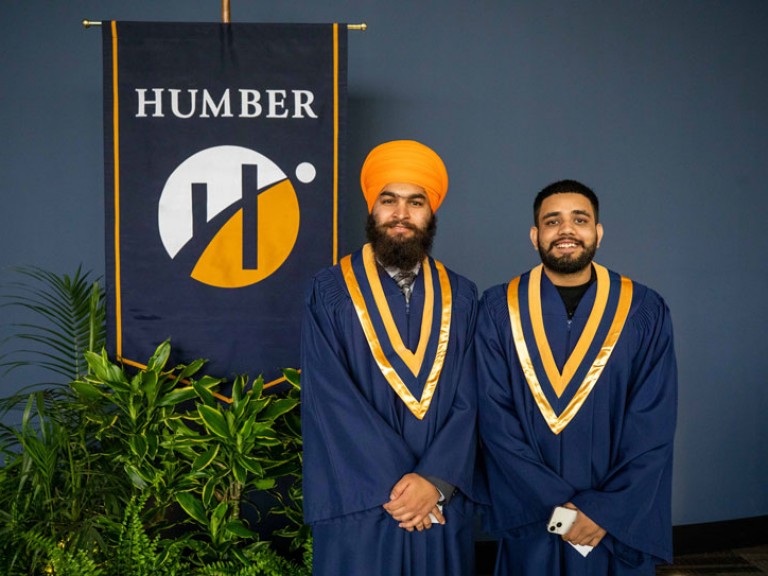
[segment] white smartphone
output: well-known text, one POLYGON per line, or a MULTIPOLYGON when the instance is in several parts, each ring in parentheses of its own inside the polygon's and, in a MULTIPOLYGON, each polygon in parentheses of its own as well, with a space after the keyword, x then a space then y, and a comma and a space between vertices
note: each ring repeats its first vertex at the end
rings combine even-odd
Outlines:
POLYGON ((577 514, 577 510, 571 509, 560 506, 555 507, 549 520, 547 526, 550 533, 562 535, 568 532, 575 521, 577 514))

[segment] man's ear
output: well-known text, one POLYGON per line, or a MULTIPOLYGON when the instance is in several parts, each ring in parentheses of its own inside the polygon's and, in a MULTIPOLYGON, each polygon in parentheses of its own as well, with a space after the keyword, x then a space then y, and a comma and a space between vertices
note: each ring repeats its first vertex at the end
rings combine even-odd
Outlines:
POLYGON ((596 224, 597 240, 597 247, 599 248, 601 241, 603 237, 604 231, 603 227, 601 223, 596 224))
POLYGON ((530 230, 530 239, 532 244, 534 248, 534 250, 538 251, 538 229, 536 226, 532 226, 530 230))

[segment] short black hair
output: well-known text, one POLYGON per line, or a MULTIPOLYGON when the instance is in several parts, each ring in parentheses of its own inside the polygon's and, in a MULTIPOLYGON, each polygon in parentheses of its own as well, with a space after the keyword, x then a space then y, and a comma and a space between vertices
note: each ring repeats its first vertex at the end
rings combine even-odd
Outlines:
POLYGON ((547 186, 538 193, 534 201, 533 208, 534 225, 538 227, 538 218, 543 201, 548 197, 555 194, 566 193, 575 193, 585 196, 590 202, 594 211, 595 219, 595 223, 599 222, 599 201, 594 191, 587 186, 575 180, 570 180, 566 179, 555 182, 547 186))

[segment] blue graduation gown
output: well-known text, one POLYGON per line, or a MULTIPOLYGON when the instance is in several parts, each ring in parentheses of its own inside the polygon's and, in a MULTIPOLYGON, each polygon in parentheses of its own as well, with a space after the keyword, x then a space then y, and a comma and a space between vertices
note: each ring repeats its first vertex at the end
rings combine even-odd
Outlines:
MULTIPOLYGON (((488 289, 481 300, 477 332, 477 343, 480 431, 492 505, 484 527, 501 538, 496 575, 549 575, 654 574, 654 563, 671 560, 671 487, 672 457, 677 401, 676 365, 669 311, 659 294, 635 282, 625 326, 599 379, 579 411, 560 433, 555 435, 545 421, 522 372, 513 340, 507 297, 507 284, 488 289), (547 533, 546 522, 554 506, 571 501, 608 533, 586 559, 556 535, 547 533)), ((595 300, 597 282, 588 289, 570 322, 557 288, 542 274, 541 301, 543 324, 557 367, 560 372, 582 333, 595 300)), ((557 414, 564 408, 580 381, 572 381, 559 400, 539 375, 557 414)), ((533 337, 525 337, 531 357, 538 357, 533 337)), ((610 271, 611 291, 621 282, 617 274, 610 271)), ((527 295, 520 289, 520 309, 527 311, 527 295)), ((530 277, 530 272, 520 277, 521 288, 530 277)))
MULTIPOLYGON (((307 300, 302 333, 302 406, 304 497, 304 520, 313 527, 314 575, 398 575, 471 574, 473 570, 473 525, 474 503, 483 499, 484 485, 476 479, 476 447, 477 441, 475 368, 472 347, 477 309, 477 292, 473 283, 447 270, 452 292, 452 313, 448 350, 431 405, 423 419, 417 419, 394 392, 374 359, 338 265, 318 272, 307 300), (436 477, 456 487, 457 491, 444 510, 446 523, 422 532, 406 532, 383 508, 395 483, 408 472, 436 477)), ((414 351, 418 342, 424 301, 424 273, 417 275, 408 311, 399 287, 381 268, 378 275, 404 345, 414 351)), ((422 390, 411 390, 418 400, 422 390)))

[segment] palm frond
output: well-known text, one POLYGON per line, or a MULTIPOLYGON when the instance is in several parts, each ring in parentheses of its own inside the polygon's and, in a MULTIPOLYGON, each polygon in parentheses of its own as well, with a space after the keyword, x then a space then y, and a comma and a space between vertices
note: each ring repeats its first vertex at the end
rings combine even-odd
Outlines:
POLYGON ((12 307, 20 310, 24 318, 10 325, 15 332, 3 343, 16 342, 15 348, 0 355, 0 368, 4 374, 21 367, 34 366, 64 377, 63 384, 75 380, 88 370, 83 354, 89 350, 99 350, 105 343, 105 326, 104 292, 97 279, 92 281, 91 274, 78 267, 73 275, 61 275, 36 267, 22 267, 12 269, 26 278, 8 284, 0 295, 0 307, 12 307))

